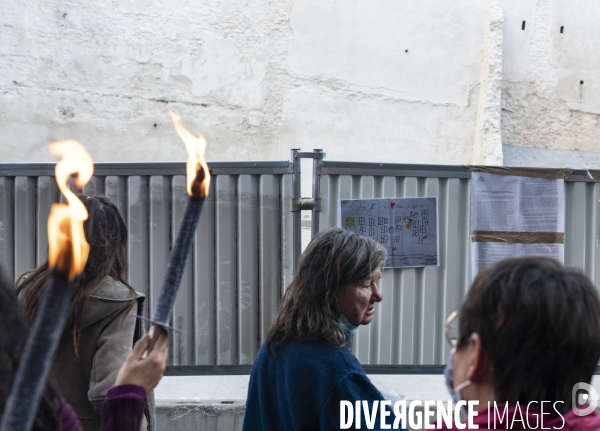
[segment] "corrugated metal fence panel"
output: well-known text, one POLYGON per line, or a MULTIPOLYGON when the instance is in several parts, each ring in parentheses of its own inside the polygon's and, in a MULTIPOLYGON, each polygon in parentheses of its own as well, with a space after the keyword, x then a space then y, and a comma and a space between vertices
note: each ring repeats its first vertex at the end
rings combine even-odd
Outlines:
POLYGON ((37 202, 36 229, 36 239, 37 243, 36 252, 36 265, 40 265, 47 260, 48 254, 48 238, 46 233, 47 229, 47 222, 51 207, 53 203, 58 201, 60 197, 60 192, 56 183, 53 177, 45 176, 40 176, 38 179, 37 202))
MULTIPOLYGON (((293 219, 288 207, 292 194, 292 168, 289 162, 212 163, 213 179, 197 230, 194 245, 174 309, 173 324, 180 330, 172 339, 170 362, 175 365, 219 365, 252 364, 256 352, 276 314, 280 299, 293 274, 293 219)), ((373 324, 359 328, 354 352, 363 364, 443 364, 448 353, 443 331, 444 318, 459 307, 470 283, 469 212, 469 173, 459 166, 389 165, 324 161, 321 173, 322 211, 318 214, 321 229, 339 225, 339 200, 352 198, 438 196, 440 227, 440 267, 384 270, 381 283, 384 300, 373 324)), ((129 283, 147 296, 145 314, 149 316, 160 289, 172 239, 176 233, 185 201, 184 165, 171 163, 97 165, 96 175, 84 191, 88 195, 105 193, 116 202, 129 226, 129 283)), ((46 223, 51 204, 60 198, 50 164, 12 165, 0 164, 0 262, 10 277, 41 264, 47 257, 46 223)), ((586 175, 577 171, 565 185, 566 199, 565 264, 582 268, 600 286, 600 220, 598 213, 600 185, 583 181, 586 175)))
MULTIPOLYGON (((256 317, 259 306, 258 302, 259 296, 259 275, 261 271, 259 265, 260 257, 258 252, 259 246, 259 234, 262 230, 259 224, 259 208, 253 204, 259 200, 258 192, 259 188, 257 175, 244 175, 239 177, 239 204, 237 208, 238 225, 240 232, 237 251, 239 265, 237 269, 238 287, 237 293, 239 300, 237 314, 239 332, 246 330, 254 334, 259 334, 259 321, 256 317)), ((246 363, 253 361, 255 353, 259 348, 257 338, 238 338, 237 349, 239 353, 239 363, 246 363)))
POLYGON ((360 327, 354 346, 356 354, 362 364, 442 364, 448 352, 443 331, 443 323, 447 315, 456 310, 461 302, 469 281, 468 236, 469 219, 468 202, 469 180, 457 178, 430 178, 379 176, 324 175, 320 178, 323 198, 323 210, 320 214, 320 229, 339 225, 339 200, 357 198, 422 197, 438 197, 440 228, 440 267, 384 269, 380 285, 384 299, 372 324, 360 327))
MULTIPOLYGON (((292 245, 290 241, 292 230, 289 202, 292 191, 291 166, 286 162, 257 162, 253 163, 214 163, 210 165, 213 176, 210 196, 206 199, 196 234, 193 249, 183 276, 173 313, 173 326, 181 330, 171 337, 170 363, 174 365, 224 365, 251 364, 277 309, 282 293, 292 277, 292 245)), ((159 292, 172 240, 176 234, 187 197, 185 189, 184 164, 144 164, 144 170, 135 165, 106 166, 96 165, 97 174, 84 189, 86 195, 105 194, 116 202, 127 223, 129 231, 128 257, 129 261, 128 280, 132 287, 147 296, 145 315, 149 316, 159 292)), ((8 276, 14 279, 19 274, 44 262, 47 257, 47 219, 51 204, 59 200, 60 194, 52 175, 51 165, 0 165, 0 262, 8 276)))
POLYGON ((600 245, 600 221, 598 210, 600 203, 600 184, 596 183, 572 182, 565 182, 565 189, 565 265, 583 268, 585 272, 592 280, 598 289, 600 285, 600 255, 597 250, 600 245))
POLYGON ((215 265, 214 253, 216 240, 215 221, 215 181, 211 185, 210 195, 205 202, 203 210, 196 233, 193 258, 195 271, 194 276, 195 291, 196 295, 194 299, 195 311, 195 363, 201 365, 210 365, 215 364, 217 345, 217 339, 215 323, 216 310, 215 265))
MULTIPOLYGON (((380 283, 384 299, 372 324, 360 327, 354 345, 355 353, 362 364, 444 364, 450 348, 445 340, 443 327, 446 317, 460 306, 471 281, 469 232, 470 222, 470 174, 459 167, 442 167, 436 172, 433 166, 416 166, 402 165, 400 169, 376 164, 359 164, 325 161, 321 178, 321 189, 323 209, 318 215, 321 229, 340 225, 339 199, 410 197, 438 197, 440 262, 440 267, 396 269, 384 269, 380 283), (362 175, 350 175, 356 172, 362 175)), ((600 184, 591 182, 582 182, 584 175, 578 175, 575 181, 565 181, 566 204, 565 251, 565 265, 581 267, 596 285, 600 286, 600 257, 597 250, 600 245, 600 230, 598 212, 600 201, 600 184)))
POLYGON ((0 177, 0 261, 7 275, 10 279, 14 279, 14 178, 6 177, 0 177))
POLYGON ((15 274, 18 275, 26 270, 36 266, 36 249, 30 245, 35 244, 36 228, 36 212, 37 178, 19 176, 15 178, 15 189, 14 193, 15 199, 14 207, 15 211, 14 222, 14 266, 15 274))

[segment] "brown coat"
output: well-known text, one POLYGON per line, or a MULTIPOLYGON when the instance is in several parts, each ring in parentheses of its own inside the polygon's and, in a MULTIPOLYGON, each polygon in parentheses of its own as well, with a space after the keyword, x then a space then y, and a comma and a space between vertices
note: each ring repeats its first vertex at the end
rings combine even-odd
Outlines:
POLYGON ((99 431, 101 414, 107 391, 113 386, 121 366, 132 349, 133 345, 142 334, 143 326, 136 315, 141 314, 144 295, 137 293, 137 302, 128 313, 129 306, 133 298, 133 292, 122 284, 109 277, 91 296, 81 332, 77 357, 75 351, 72 336, 65 336, 57 350, 52 371, 53 380, 62 396, 72 406, 80 421, 84 431, 99 431))

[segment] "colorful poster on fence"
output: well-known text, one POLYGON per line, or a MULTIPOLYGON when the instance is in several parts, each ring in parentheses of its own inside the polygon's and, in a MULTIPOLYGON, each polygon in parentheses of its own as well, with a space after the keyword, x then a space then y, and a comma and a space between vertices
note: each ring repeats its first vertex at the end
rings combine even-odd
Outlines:
POLYGON ((394 268, 433 266, 439 266, 438 222, 437 197, 420 198, 364 199, 341 200, 341 222, 342 228, 373 239, 381 244, 387 249, 388 255, 385 267, 394 268))

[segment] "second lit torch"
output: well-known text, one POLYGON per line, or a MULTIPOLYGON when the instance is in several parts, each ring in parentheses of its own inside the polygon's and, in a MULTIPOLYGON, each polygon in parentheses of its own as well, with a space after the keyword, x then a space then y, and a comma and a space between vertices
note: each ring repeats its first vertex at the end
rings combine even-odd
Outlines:
POLYGON ((204 157, 206 146, 206 142, 202 135, 194 136, 183 127, 181 117, 169 110, 169 113, 173 120, 175 129, 184 142, 188 153, 188 160, 186 166, 187 192, 188 196, 181 223, 171 250, 160 293, 154 309, 151 321, 154 325, 150 332, 156 334, 155 327, 168 327, 179 286, 205 199, 209 192, 210 186, 210 173, 204 157))

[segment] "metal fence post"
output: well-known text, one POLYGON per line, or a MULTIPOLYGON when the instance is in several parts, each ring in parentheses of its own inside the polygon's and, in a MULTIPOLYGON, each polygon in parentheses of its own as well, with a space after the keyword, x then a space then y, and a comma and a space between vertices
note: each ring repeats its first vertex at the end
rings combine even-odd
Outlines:
MULTIPOLYGON (((295 273, 302 250, 301 214, 301 211, 295 211, 291 206, 289 210, 293 211, 293 272, 295 273)), ((296 198, 301 196, 301 160, 298 156, 300 149, 292 149, 291 153, 292 162, 293 166, 292 179, 293 197, 296 198)))
MULTIPOLYGON (((317 201, 321 200, 320 189, 320 170, 325 154, 322 149, 314 149, 315 156, 313 159, 313 184, 312 197, 317 201)), ((313 210, 312 218, 311 223, 312 223, 311 230, 311 237, 314 237, 319 231, 319 218, 318 214, 315 214, 315 210, 313 210)))
MULTIPOLYGON (((309 210, 314 212, 321 211, 320 184, 320 172, 322 161, 326 154, 320 149, 316 149, 311 152, 302 152, 298 149, 293 149, 291 154, 293 165, 293 190, 294 196, 290 201, 290 211, 293 212, 294 232, 293 244, 294 252, 294 267, 295 269, 302 251, 301 211, 305 210, 309 210), (313 158, 313 180, 312 197, 306 198, 301 197, 301 158, 313 158)), ((313 237, 319 230, 319 219, 313 215, 311 232, 313 237)))

